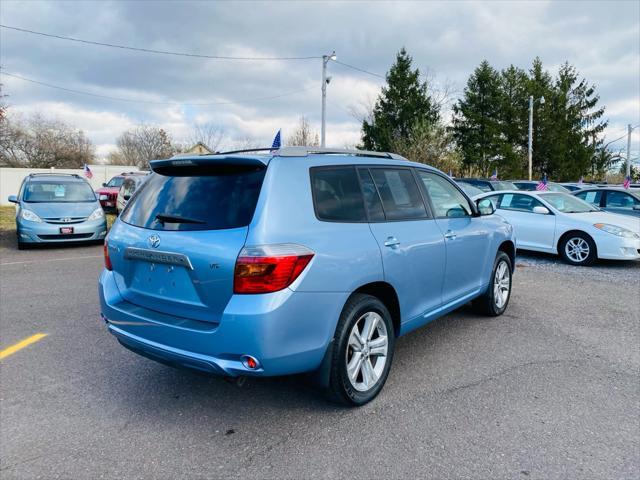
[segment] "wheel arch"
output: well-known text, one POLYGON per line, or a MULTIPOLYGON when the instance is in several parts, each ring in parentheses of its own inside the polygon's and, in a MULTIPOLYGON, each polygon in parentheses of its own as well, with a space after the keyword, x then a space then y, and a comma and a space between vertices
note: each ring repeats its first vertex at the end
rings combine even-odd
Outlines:
POLYGON ((516 252, 516 248, 514 243, 510 240, 505 240, 499 245, 498 250, 505 253, 509 256, 511 263, 511 267, 512 271, 515 270, 516 252))
POLYGON ((401 316, 400 306, 397 293, 392 285, 383 281, 379 281, 366 284, 359 287, 351 294, 366 294, 371 295, 379 299, 386 307, 391 315, 395 335, 396 337, 400 334, 401 316))

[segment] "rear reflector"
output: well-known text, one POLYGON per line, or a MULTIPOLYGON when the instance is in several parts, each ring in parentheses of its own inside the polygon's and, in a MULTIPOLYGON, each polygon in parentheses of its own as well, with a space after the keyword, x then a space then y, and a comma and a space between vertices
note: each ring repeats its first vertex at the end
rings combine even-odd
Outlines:
POLYGON ((110 271, 112 270, 112 266, 109 255, 108 244, 106 238, 103 246, 104 258, 105 268, 110 271))
POLYGON ((306 247, 294 244, 278 244, 250 247, 243 247, 236 262, 234 278, 234 294, 246 294, 267 293, 281 290, 291 285, 307 266, 315 254, 306 247))

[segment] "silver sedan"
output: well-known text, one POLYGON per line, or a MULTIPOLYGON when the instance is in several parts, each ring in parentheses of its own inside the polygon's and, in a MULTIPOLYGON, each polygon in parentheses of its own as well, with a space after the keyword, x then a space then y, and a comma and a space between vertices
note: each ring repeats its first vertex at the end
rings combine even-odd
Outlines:
POLYGON ((604 212, 598 208, 569 194, 557 192, 502 191, 485 193, 474 197, 475 201, 482 200, 492 203, 497 212, 513 225, 515 231, 517 248, 527 250, 558 254, 568 263, 575 265, 590 265, 595 259, 640 260, 640 222, 637 218, 604 212))

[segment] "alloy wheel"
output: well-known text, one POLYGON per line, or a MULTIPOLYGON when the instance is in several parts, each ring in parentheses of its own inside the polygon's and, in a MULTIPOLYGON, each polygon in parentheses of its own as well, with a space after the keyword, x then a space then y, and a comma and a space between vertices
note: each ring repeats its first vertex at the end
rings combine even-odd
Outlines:
POLYGON ((356 391, 365 392, 371 390, 378 382, 382 375, 387 361, 389 344, 386 325, 383 319, 378 313, 371 311, 361 315, 354 324, 350 333, 346 354, 347 375, 351 384, 356 391))
POLYGON ((511 273, 509 267, 506 262, 502 261, 497 266, 494 278, 494 301, 497 308, 502 309, 508 300, 510 287, 510 277, 511 273))
POLYGON ((581 263, 585 261, 588 257, 590 253, 590 248, 588 242, 584 239, 580 237, 575 237, 570 239, 566 242, 565 249, 566 256, 572 261, 576 263, 581 263))

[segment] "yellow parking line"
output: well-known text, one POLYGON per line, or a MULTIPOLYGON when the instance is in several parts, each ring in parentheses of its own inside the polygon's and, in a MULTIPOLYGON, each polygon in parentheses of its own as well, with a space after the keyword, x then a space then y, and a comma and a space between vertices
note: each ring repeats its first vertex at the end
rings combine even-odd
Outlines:
POLYGON ((5 349, 0 351, 0 360, 1 360, 32 344, 40 340, 49 334, 39 333, 31 336, 5 349))

